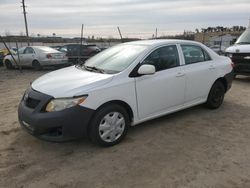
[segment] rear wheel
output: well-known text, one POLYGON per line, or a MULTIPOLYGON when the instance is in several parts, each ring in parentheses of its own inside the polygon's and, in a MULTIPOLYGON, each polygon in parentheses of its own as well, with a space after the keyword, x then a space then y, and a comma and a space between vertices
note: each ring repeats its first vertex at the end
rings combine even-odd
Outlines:
POLYGON ((118 105, 114 104, 108 106, 106 106, 97 111, 95 115, 92 119, 90 126, 89 136, 91 140, 99 145, 104 146, 112 146, 119 143, 125 136, 127 132, 129 125, 129 117, 127 111, 122 107, 118 105))
POLYGON ((10 60, 6 60, 5 63, 6 68, 9 69, 13 69, 14 68, 10 60))
POLYGON ((41 63, 40 65, 39 61, 35 60, 32 62, 32 67, 36 70, 41 70, 42 68, 41 63))
POLYGON ((207 107, 211 109, 216 109, 220 107, 223 102, 225 93, 225 89, 224 84, 220 81, 216 81, 212 87, 209 94, 206 104, 207 107))

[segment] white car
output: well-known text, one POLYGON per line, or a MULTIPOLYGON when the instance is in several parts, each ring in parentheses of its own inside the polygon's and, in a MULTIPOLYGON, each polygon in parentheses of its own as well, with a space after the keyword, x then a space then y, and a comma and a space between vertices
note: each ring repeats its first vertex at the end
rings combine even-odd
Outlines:
POLYGON ((68 63, 68 59, 65 54, 54 49, 49 47, 43 46, 30 46, 28 47, 23 47, 19 49, 17 53, 13 53, 14 59, 13 59, 11 55, 7 55, 4 59, 3 61, 5 66, 9 69, 16 67, 20 62, 20 66, 25 67, 32 67, 37 70, 39 70, 46 66, 60 66, 67 65, 68 63))
POLYGON ((168 114, 193 106, 204 103, 210 108, 218 108, 222 103, 224 98, 224 94, 230 89, 233 77, 231 60, 227 57, 220 56, 205 46, 196 42, 177 40, 148 40, 125 43, 118 45, 106 50, 87 60, 85 64, 74 66, 48 73, 34 81, 31 86, 25 93, 20 103, 18 111, 20 124, 30 133, 42 139, 53 141, 61 141, 79 138, 85 136, 90 138, 94 142, 104 146, 111 146, 120 142, 126 134, 129 127, 168 114))

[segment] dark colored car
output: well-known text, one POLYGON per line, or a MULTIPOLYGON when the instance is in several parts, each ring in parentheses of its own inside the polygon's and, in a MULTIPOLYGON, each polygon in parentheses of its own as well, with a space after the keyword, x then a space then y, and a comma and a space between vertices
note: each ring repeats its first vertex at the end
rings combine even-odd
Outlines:
POLYGON ((250 76, 250 26, 239 38, 233 46, 229 47, 226 51, 226 55, 231 58, 233 63, 234 63, 234 69, 235 75, 243 75, 250 76))
POLYGON ((1 51, 0 53, 0 66, 3 66, 3 63, 4 55, 1 51))
POLYGON ((79 59, 83 61, 84 61, 100 52, 101 50, 100 48, 95 45, 89 45, 83 44, 85 45, 77 44, 67 44, 58 49, 60 51, 66 53, 66 55, 71 63, 76 64, 79 59))

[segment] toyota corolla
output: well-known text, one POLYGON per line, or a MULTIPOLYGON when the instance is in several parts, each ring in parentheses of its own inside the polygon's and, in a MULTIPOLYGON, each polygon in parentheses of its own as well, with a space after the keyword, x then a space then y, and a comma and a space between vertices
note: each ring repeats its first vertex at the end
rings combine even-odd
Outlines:
POLYGON ((204 103, 208 108, 215 109, 220 107, 223 102, 225 93, 230 89, 233 77, 232 69, 233 65, 229 58, 220 56, 202 44, 197 42, 178 40, 147 40, 120 44, 104 51, 91 58, 84 63, 48 73, 34 81, 24 94, 19 106, 18 113, 20 123, 24 129, 31 134, 43 139, 51 141, 62 141, 86 137, 90 138, 93 142, 103 146, 111 146, 120 142, 126 135, 129 127, 162 116, 190 107, 204 103))

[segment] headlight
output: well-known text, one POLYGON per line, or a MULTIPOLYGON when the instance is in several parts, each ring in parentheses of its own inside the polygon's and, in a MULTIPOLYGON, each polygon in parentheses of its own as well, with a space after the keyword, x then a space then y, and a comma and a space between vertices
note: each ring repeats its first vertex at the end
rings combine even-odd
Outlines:
POLYGON ((51 100, 47 105, 45 111, 46 109, 46 112, 60 111, 65 109, 70 108, 74 106, 78 105, 84 102, 87 97, 88 96, 83 96, 81 97, 71 98, 67 98, 55 99, 51 100))

